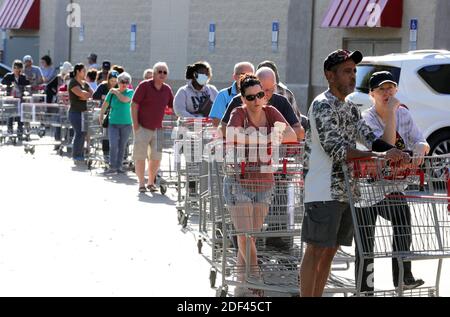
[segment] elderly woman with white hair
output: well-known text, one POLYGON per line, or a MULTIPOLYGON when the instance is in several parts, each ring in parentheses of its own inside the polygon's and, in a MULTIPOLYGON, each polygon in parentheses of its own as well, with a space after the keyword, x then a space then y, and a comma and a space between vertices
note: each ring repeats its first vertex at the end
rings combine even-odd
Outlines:
POLYGON ((107 108, 110 107, 109 118, 109 126, 110 158, 110 167, 107 172, 108 174, 119 173, 123 173, 122 165, 127 143, 132 132, 131 102, 133 97, 134 91, 128 88, 132 81, 131 76, 125 72, 117 76, 119 88, 112 88, 107 95, 101 109, 99 120, 102 122, 107 108))
POLYGON ((153 69, 151 68, 147 69, 143 72, 143 80, 149 80, 153 79, 153 69))

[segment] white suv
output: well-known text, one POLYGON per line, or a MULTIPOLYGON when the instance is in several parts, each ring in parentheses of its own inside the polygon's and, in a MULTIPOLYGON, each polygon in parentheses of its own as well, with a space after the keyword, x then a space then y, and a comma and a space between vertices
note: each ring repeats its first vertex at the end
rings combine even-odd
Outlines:
POLYGON ((358 66, 356 92, 350 95, 348 99, 362 106, 364 111, 373 104, 369 96, 368 81, 374 72, 385 70, 391 72, 399 83, 399 91, 397 98, 408 107, 415 122, 430 144, 432 155, 440 155, 450 153, 450 51, 440 50, 424 50, 405 53, 374 57, 365 57, 358 66))

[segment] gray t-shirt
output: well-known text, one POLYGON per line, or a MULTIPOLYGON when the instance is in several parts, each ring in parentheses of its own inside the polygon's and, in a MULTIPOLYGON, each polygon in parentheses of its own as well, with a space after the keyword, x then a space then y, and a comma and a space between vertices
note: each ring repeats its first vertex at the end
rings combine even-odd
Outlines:
POLYGON ((29 68, 24 68, 23 72, 26 77, 30 82, 31 87, 39 85, 43 83, 43 76, 40 68, 36 66, 33 65, 29 68))

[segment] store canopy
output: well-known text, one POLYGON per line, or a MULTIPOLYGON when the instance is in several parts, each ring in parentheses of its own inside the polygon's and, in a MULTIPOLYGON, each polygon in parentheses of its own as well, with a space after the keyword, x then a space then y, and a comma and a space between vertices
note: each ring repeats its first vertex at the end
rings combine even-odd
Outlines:
POLYGON ((403 7, 403 0, 332 0, 329 8, 327 11, 322 23, 322 27, 327 28, 348 28, 371 27, 389 27, 402 28, 403 7))
POLYGON ((40 0, 5 0, 0 10, 0 28, 5 29, 20 29, 39 30, 40 22, 40 0))

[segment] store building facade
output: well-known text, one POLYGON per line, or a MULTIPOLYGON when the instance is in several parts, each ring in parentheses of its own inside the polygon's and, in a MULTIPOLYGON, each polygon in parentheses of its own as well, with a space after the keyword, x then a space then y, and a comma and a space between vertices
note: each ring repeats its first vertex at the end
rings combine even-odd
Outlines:
POLYGON ((158 61, 166 61, 171 69, 170 82, 175 90, 184 83, 185 65, 200 60, 207 60, 213 67, 213 83, 220 89, 230 84, 234 63, 241 61, 249 61, 255 64, 268 59, 277 62, 282 80, 293 90, 304 113, 315 95, 326 88, 322 67, 322 62, 328 53, 338 48, 358 49, 368 56, 408 51, 410 47, 410 21, 416 18, 418 22, 416 49, 450 49, 450 0, 276 0, 153 0, 149 1, 135 0, 122 1, 116 0, 0 0, 0 28, 4 28, 2 48, 4 62, 8 63, 29 53, 38 61, 43 54, 50 54, 58 65, 68 59, 71 63, 86 62, 86 58, 92 51, 98 55, 98 64, 104 59, 125 66, 135 79, 140 79, 144 70, 158 61))

